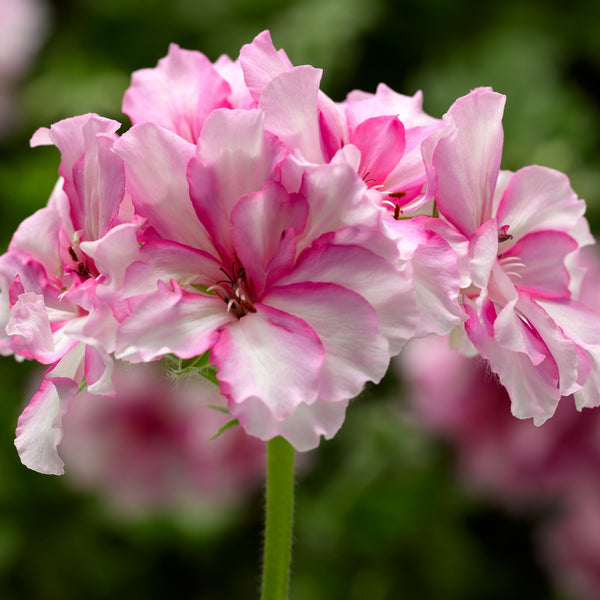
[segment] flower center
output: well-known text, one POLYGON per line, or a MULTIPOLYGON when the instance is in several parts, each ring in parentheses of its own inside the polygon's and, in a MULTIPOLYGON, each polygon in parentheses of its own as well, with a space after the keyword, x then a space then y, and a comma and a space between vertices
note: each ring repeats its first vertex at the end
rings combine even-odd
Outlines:
POLYGON ((216 284, 207 289, 213 291, 227 303, 227 311, 233 311, 235 315, 240 318, 251 312, 255 314, 256 310, 252 302, 250 290, 252 283, 247 279, 244 267, 239 265, 234 261, 231 268, 231 274, 222 267, 220 269, 227 278, 216 282, 216 284))
POLYGON ((99 274, 93 261, 80 250, 79 251, 81 256, 78 255, 73 247, 69 245, 68 252, 72 261, 72 265, 67 265, 66 270, 79 276, 80 280, 85 280, 98 277, 99 274))

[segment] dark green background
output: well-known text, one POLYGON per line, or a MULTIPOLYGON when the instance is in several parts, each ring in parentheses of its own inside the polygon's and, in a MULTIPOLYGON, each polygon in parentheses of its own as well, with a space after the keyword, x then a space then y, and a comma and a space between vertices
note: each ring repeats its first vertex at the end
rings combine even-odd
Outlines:
MULTIPOLYGON (((596 2, 582 0, 481 2, 477 0, 297 0, 224 0, 214 1, 174 0, 55 0, 49 37, 17 90, 21 118, 10 137, 0 141, 0 239, 4 250, 17 223, 45 203, 56 178, 59 156, 54 148, 28 149, 28 139, 37 128, 76 114, 95 111, 128 124, 119 107, 132 70, 154 66, 172 41, 216 59, 222 52, 233 56, 262 29, 270 28, 277 47, 284 47, 295 64, 309 63, 325 68, 323 90, 339 101, 354 87, 372 91, 381 80, 401 93, 424 92, 426 111, 440 117, 457 97, 477 86, 490 85, 506 95, 504 168, 516 169, 532 162, 567 171, 578 194, 588 201, 591 226, 597 231, 600 205, 600 14, 596 2)), ((298 480, 291 600, 485 600, 561 598, 536 562, 533 535, 540 512, 508 516, 499 506, 463 492, 454 479, 452 450, 422 435, 402 417, 404 404, 399 383, 390 375, 379 388, 370 388, 349 408, 347 421, 338 436, 311 454, 311 465, 298 480)), ((100 500, 71 491, 62 478, 38 475, 22 467, 13 446, 14 427, 25 398, 29 366, 4 357, 0 362, 3 383, 0 419, 0 596, 3 600, 160 599, 176 595, 185 599, 241 599, 257 597, 262 511, 261 495, 248 499, 229 524, 216 531, 189 530, 170 517, 135 523, 120 523, 107 515, 100 500)))

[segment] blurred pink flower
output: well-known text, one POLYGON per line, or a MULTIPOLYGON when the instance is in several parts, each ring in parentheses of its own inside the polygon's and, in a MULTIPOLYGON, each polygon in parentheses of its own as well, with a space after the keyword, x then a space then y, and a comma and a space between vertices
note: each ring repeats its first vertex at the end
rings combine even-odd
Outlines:
POLYGON ((544 525, 538 537, 538 545, 544 562, 550 575, 560 590, 571 600, 600 600, 600 490, 597 480, 580 481, 579 486, 573 488, 564 500, 561 510, 544 525))
POLYGON ((46 36, 48 27, 48 6, 41 0, 0 0, 0 135, 6 133, 14 123, 16 107, 14 100, 15 87, 36 54, 46 36))
POLYGON ((249 493, 262 484, 264 469, 264 443, 245 434, 239 426, 229 429, 215 439, 210 440, 231 417, 210 407, 225 405, 217 386, 201 378, 169 382, 159 365, 131 365, 117 363, 113 378, 117 396, 99 398, 85 391, 78 395, 64 422, 64 435, 60 448, 66 467, 67 478, 74 486, 97 493, 117 510, 133 515, 161 512, 210 509, 212 514, 237 504, 249 493))
POLYGON ((409 397, 418 417, 430 431, 447 439, 456 450, 459 470, 464 481, 470 486, 510 505, 554 499, 580 478, 592 476, 600 466, 600 410, 588 408, 583 415, 577 411, 573 403, 565 402, 560 404, 553 418, 540 427, 528 421, 514 419, 510 412, 510 400, 507 393, 481 359, 464 357, 459 351, 448 348, 447 338, 429 338, 411 341, 396 361, 401 377, 410 385, 409 397))

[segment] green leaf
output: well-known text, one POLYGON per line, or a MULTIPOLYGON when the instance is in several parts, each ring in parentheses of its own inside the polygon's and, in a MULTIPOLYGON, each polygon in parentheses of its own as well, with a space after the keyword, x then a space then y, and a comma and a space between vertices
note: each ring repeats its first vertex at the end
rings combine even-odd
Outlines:
POLYGON ((224 433, 224 432, 233 427, 239 425, 239 420, 237 419, 233 419, 229 421, 218 430, 216 434, 209 438, 209 441, 213 440, 217 438, 224 433))

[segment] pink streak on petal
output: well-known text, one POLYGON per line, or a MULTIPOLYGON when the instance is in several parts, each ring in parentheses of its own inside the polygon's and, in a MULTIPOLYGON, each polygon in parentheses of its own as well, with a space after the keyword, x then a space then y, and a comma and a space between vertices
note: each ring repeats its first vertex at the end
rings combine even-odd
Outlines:
POLYGON ((432 163, 437 175, 437 185, 436 200, 441 213, 467 237, 492 216, 492 204, 496 182, 499 172, 503 140, 502 119, 505 97, 492 91, 488 88, 479 88, 454 103, 445 117, 453 126, 450 132, 442 136, 433 152, 432 163))
POLYGON ((273 136, 264 131, 264 116, 259 110, 216 110, 205 122, 198 148, 198 156, 191 160, 187 172, 190 193, 197 216, 207 229, 225 261, 230 261, 234 258, 229 229, 229 221, 232 208, 242 196, 262 189, 265 180, 270 178, 274 169, 282 157, 282 147, 273 136))
POLYGON ((142 299, 136 307, 133 315, 122 322, 117 333, 117 346, 116 357, 145 362, 157 359, 171 352, 182 358, 190 358, 200 355, 211 347, 217 339, 217 330, 237 318, 227 311, 225 303, 219 297, 184 292, 172 281, 173 289, 159 281, 157 292, 142 299))
POLYGON ((518 312, 525 317, 538 336, 546 346, 558 368, 559 390, 564 397, 580 389, 590 373, 589 363, 574 341, 569 338, 545 310, 536 302, 526 295, 521 294, 516 305, 518 312))
POLYGON ((372 306, 358 294, 336 284, 307 282, 272 288, 262 300, 266 304, 303 319, 317 334, 325 350, 325 360, 320 376, 318 396, 329 401, 336 401, 351 398, 358 394, 368 380, 377 382, 383 377, 389 363, 389 346, 385 338, 379 333, 376 313, 372 306))
POLYGON ((218 261, 209 253, 171 241, 158 239, 149 241, 140 249, 138 261, 128 264, 124 285, 123 295, 128 296, 150 293, 156 291, 158 282, 168 283, 172 279, 176 280, 181 287, 187 284, 212 285, 224 276, 221 270, 222 263, 218 261))
POLYGON ((276 421, 286 419, 302 404, 312 404, 317 398, 322 364, 324 360, 324 348, 314 330, 302 319, 269 306, 255 303, 256 313, 249 313, 220 332, 219 338, 211 352, 211 362, 216 365, 222 393, 230 399, 230 405, 237 414, 247 413, 253 404, 261 403, 276 421), (250 401, 250 408, 246 408, 246 401, 250 401))
POLYGON ((258 293, 264 288, 268 275, 274 276, 270 271, 274 269, 276 275, 289 270, 295 258, 295 234, 302 231, 307 218, 308 207, 305 201, 297 196, 291 198, 282 186, 272 181, 267 181, 263 191, 245 196, 234 206, 231 216, 231 231, 237 255, 244 266, 258 293))
POLYGON ((377 313, 379 331, 390 341, 390 354, 396 354, 413 334, 419 317, 410 278, 391 263, 361 246, 325 244, 314 246, 302 253, 293 269, 277 281, 277 285, 301 284, 305 282, 333 283, 359 294, 370 303, 377 313))
MULTIPOLYGON (((469 337, 483 357, 489 361, 491 368, 498 376, 502 384, 507 390, 511 399, 511 407, 513 415, 518 418, 533 418, 536 425, 540 425, 547 419, 552 416, 560 399, 561 395, 558 389, 558 375, 555 363, 549 358, 534 366, 527 354, 505 348, 486 332, 471 305, 467 302, 465 308, 470 318, 465 325, 469 337)), ((533 336, 524 326, 523 335, 532 337, 530 345, 536 345, 533 336)))
POLYGON ((567 234, 557 231, 538 231, 524 235, 509 251, 503 253, 501 262, 506 272, 513 271, 515 275, 511 278, 519 291, 538 297, 568 299, 570 295, 569 286, 570 278, 565 263, 566 256, 577 249, 577 242, 567 234), (510 257, 515 257, 514 261, 507 261, 510 257))
POLYGON ((148 219, 148 225, 154 228, 161 237, 176 240, 181 243, 207 249, 212 247, 206 231, 197 218, 190 200, 186 172, 188 163, 195 154, 197 148, 173 133, 149 123, 144 123, 135 126, 122 136, 114 146, 114 150, 126 163, 127 183, 137 214, 148 219))
MULTIPOLYGON (((577 198, 566 175, 548 168, 537 166, 531 166, 520 169, 512 176, 498 206, 497 219, 499 227, 507 225, 515 243, 523 236, 534 231, 553 230, 569 233, 582 219, 585 211, 585 203, 577 198)), ((582 243, 590 243, 590 240, 582 240, 582 243)))
POLYGON ((123 196, 124 179, 121 164, 110 151, 119 123, 93 114, 86 115, 65 119, 52 125, 50 129, 42 128, 35 133, 31 140, 31 146, 55 144, 61 153, 61 162, 59 172, 64 179, 64 189, 70 201, 70 214, 75 230, 86 230, 90 235, 90 239, 94 239, 104 233, 123 196))

